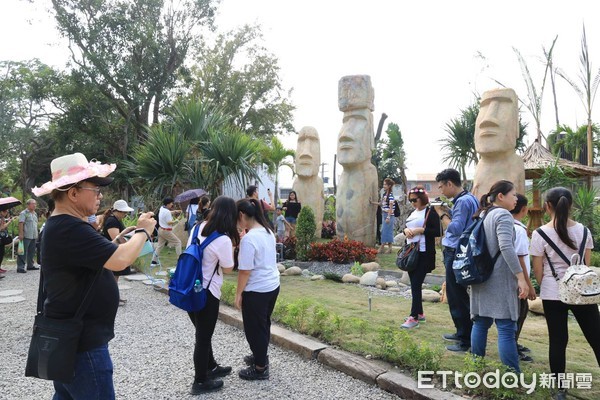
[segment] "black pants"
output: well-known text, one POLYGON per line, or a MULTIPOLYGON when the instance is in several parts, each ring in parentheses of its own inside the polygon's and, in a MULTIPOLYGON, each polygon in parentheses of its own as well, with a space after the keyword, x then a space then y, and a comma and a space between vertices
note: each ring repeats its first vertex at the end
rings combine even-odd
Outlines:
POLYGON ((423 314, 422 293, 422 286, 428 269, 431 265, 431 259, 430 255, 424 252, 420 252, 419 255, 417 268, 413 271, 409 272, 412 300, 411 310, 410 315, 416 319, 417 319, 419 314, 423 314))
POLYGON ((207 371, 214 369, 217 365, 213 355, 212 344, 212 338, 218 317, 219 307, 219 300, 213 296, 211 292, 207 290, 207 302, 205 308, 198 312, 187 312, 190 318, 195 327, 195 345, 194 352, 195 382, 204 382, 206 379, 207 371))
POLYGON ((528 299, 520 299, 519 302, 519 316, 517 322, 517 327, 516 338, 517 342, 518 342, 520 335, 524 322, 527 317, 529 309, 528 303, 528 299))
POLYGON ((553 374, 564 373, 566 368, 566 349, 568 341, 568 310, 571 310, 577 321, 585 337, 595 353, 596 359, 600 367, 600 314, 598 309, 598 305, 568 305, 560 301, 552 300, 543 300, 544 313, 547 324, 549 336, 549 355, 550 369, 553 374))
POLYGON ((270 337, 271 316, 280 290, 279 287, 273 291, 264 293, 254 292, 243 292, 242 299, 242 311, 244 331, 246 338, 255 360, 255 365, 262 367, 268 365, 267 358, 268 348, 270 337))
POLYGON ((455 253, 455 249, 444 246, 443 256, 446 273, 446 295, 452 319, 456 328, 456 334, 460 339, 462 345, 470 347, 471 339, 472 321, 470 315, 470 301, 467 288, 457 283, 454 274, 452 267, 455 253))

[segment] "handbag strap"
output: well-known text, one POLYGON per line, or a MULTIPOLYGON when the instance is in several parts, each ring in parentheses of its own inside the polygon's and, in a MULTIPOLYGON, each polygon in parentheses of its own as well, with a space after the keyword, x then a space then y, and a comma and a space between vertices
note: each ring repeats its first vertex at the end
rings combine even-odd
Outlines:
MULTIPOLYGON (((91 302, 92 298, 92 292, 104 267, 102 265, 94 275, 93 279, 85 295, 83 300, 77 310, 74 316, 74 319, 82 319, 83 315, 89 306, 91 302)), ((38 290, 37 309, 37 314, 43 314, 43 303, 45 302, 46 294, 43 288, 44 279, 43 276, 43 265, 40 269, 40 282, 38 290)))
MULTIPOLYGON (((541 228, 536 229, 536 231, 553 249, 563 260, 568 265, 572 264, 566 256, 541 228)), ((583 239, 580 245, 578 253, 582 260, 585 249, 585 245, 587 241, 587 228, 584 227, 583 239)), ((544 251, 545 256, 551 269, 553 277, 558 281, 560 280, 548 255, 546 251, 544 251)))

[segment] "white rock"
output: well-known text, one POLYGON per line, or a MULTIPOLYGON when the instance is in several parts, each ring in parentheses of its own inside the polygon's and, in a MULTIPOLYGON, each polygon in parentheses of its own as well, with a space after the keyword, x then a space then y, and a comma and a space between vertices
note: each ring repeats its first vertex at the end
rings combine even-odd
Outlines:
POLYGON ((387 287, 387 285, 385 279, 381 277, 378 277, 376 280, 376 286, 380 286, 380 288, 385 290, 387 287))
POLYGON ((0 291, 0 297, 4 297, 15 296, 19 295, 24 292, 23 291, 23 290, 14 289, 12 290, 6 290, 0 291))
POLYGON ((0 298, 0 304, 16 303, 21 302, 26 300, 26 298, 21 296, 7 296, 9 297, 4 297, 0 298))
POLYGON ((394 245, 403 246, 405 243, 406 238, 404 234, 402 233, 400 233, 394 237, 394 245))
POLYGON ((134 274, 132 275, 127 275, 123 277, 125 280, 132 281, 141 281, 146 280, 149 278, 144 274, 134 274))
POLYGON ((390 292, 395 292, 397 293, 401 291, 400 288, 396 287, 391 287, 386 290, 390 292))
POLYGON ((128 290, 132 288, 131 286, 123 284, 119 284, 118 286, 119 290, 128 290))
POLYGON ((391 280, 385 282, 387 287, 389 288, 390 287, 398 287, 398 282, 391 280))
MULTIPOLYGON (((423 301, 434 302, 439 302, 441 297, 439 293, 435 291, 428 289, 423 289, 422 292, 422 299, 423 301)), ((408 289, 407 293, 412 295, 412 291, 408 289)))
POLYGON ((406 285, 410 285, 410 278, 408 272, 404 271, 403 270, 403 274, 400 280, 400 282, 406 285))
POLYGON ((541 298, 537 297, 536 300, 528 300, 529 310, 530 311, 536 314, 544 315, 543 303, 542 302, 541 298))
POLYGON ((345 274, 342 278, 342 282, 347 283, 358 283, 360 282, 360 278, 351 274, 345 274))
POLYGON ((361 264, 361 266, 365 272, 373 271, 377 271, 380 270, 380 265, 376 262, 368 262, 370 263, 365 263, 361 264))
POLYGON ((296 266, 294 266, 285 270, 281 275, 288 276, 297 276, 302 274, 302 269, 296 266))
POLYGON ((375 286, 378 275, 379 274, 375 271, 369 271, 364 274, 360 279, 359 283, 362 285, 369 286, 375 286))
POLYGON ((283 264, 279 263, 277 265, 278 270, 280 274, 284 272, 286 268, 285 267, 283 264))
POLYGON ((314 275, 311 277, 311 281, 322 280, 324 280, 325 279, 323 275, 314 275))

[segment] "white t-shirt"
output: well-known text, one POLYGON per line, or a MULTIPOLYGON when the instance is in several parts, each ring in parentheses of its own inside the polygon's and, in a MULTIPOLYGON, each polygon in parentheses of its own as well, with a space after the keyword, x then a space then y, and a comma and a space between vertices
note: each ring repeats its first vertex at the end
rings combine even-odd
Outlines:
MULTIPOLYGON (((426 212, 427 208, 420 211, 416 209, 411 213, 407 219, 406 224, 407 228, 411 229, 418 228, 423 228, 425 220, 426 212)), ((415 236, 412 238, 408 238, 405 240, 409 243, 418 242, 419 244, 419 252, 426 252, 425 234, 420 234, 415 236)))
MULTIPOLYGON (((540 288, 540 298, 543 300, 559 300, 558 289, 558 285, 553 275, 547 260, 543 252, 546 252, 551 260, 554 268, 559 278, 562 278, 568 266, 564 261, 535 230, 532 235, 530 250, 530 255, 543 257, 543 276, 540 288)), ((583 239, 583 229, 585 229, 582 224, 578 223, 575 225, 567 228, 569 237, 573 240, 578 249, 574 250, 562 242, 553 228, 542 226, 541 228, 544 232, 557 246, 570 261, 572 255, 578 252, 579 247, 583 239)), ((593 249, 593 240, 591 234, 588 229, 588 234, 585 249, 593 249)))
POLYGON ((172 215, 170 210, 163 206, 162 206, 159 211, 159 227, 164 228, 168 229, 173 227, 169 224, 173 219, 172 215))
POLYGON ((276 243, 275 236, 264 228, 261 227, 252 229, 241 238, 238 258, 239 270, 247 270, 251 271, 247 284, 244 291, 249 292, 256 292, 263 293, 270 292, 278 288, 280 284, 280 275, 277 268, 276 257, 276 243))
MULTIPOLYGON (((223 235, 211 242, 206 248, 203 253, 202 261, 203 287, 206 289, 210 281, 210 292, 219 300, 221 296, 221 287, 223 283, 223 273, 222 268, 232 268, 234 265, 232 240, 227 236, 223 235), (214 271, 218 262, 219 268, 217 272, 214 271)), ((198 231, 198 237, 201 243, 207 238, 201 235, 206 222, 202 222, 198 231)), ((193 234, 190 234, 186 248, 190 246, 193 234)))
POLYGON ((530 276, 531 266, 530 267, 529 246, 529 242, 527 234, 527 230, 526 226, 519 221, 515 220, 515 234, 516 232, 515 241, 515 250, 518 257, 524 257, 524 260, 528 276, 530 276))

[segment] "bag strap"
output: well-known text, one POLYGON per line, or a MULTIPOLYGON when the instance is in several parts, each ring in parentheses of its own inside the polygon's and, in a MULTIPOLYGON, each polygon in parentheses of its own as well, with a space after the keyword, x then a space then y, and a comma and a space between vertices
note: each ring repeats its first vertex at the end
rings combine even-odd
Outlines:
MULTIPOLYGON (((74 319, 82 319, 83 315, 87 310, 91 302, 92 297, 91 294, 95 286, 98 279, 104 268, 102 265, 94 275, 93 279, 85 295, 83 300, 77 310, 74 316, 74 319)), ((37 314, 43 314, 43 305, 46 298, 46 294, 43 288, 44 284, 43 271, 43 265, 40 269, 40 279, 38 291, 37 308, 37 314)))
MULTIPOLYGON (((223 236, 224 235, 215 230, 202 242, 198 249, 198 251, 204 251, 207 246, 216 239, 221 236, 223 236)), ((215 273, 217 273, 219 266, 219 265, 218 261, 207 285, 207 289, 209 288, 215 273)))
POLYGON ((431 210, 431 206, 427 206, 427 209, 426 214, 424 219, 423 228, 427 227, 426 226, 427 220, 429 216, 431 210))
MULTIPOLYGON (((536 231, 553 249, 563 260, 568 265, 572 264, 566 256, 557 246, 547 235, 540 227, 536 231)), ((587 228, 584 227, 584 232, 583 239, 578 253, 583 261, 583 254, 585 250, 585 245, 587 241, 587 228)), ((544 251, 545 256, 551 269, 552 274, 555 280, 559 281, 560 279, 557 274, 551 261, 546 251, 544 251)))
POLYGON ((197 224, 196 225, 193 232, 192 240, 191 244, 198 244, 199 246, 199 240, 198 235, 200 226, 201 225, 197 224))

